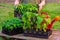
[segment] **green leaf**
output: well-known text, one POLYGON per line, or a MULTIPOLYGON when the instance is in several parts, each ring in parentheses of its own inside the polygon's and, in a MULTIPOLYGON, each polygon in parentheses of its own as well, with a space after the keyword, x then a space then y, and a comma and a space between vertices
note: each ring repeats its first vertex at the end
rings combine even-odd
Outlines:
POLYGON ((47 19, 45 19, 48 24, 51 23, 51 19, 49 18, 47 19))
POLYGON ((46 30, 47 24, 45 23, 42 25, 44 32, 46 32, 46 30))
POLYGON ((37 16, 37 23, 39 23, 40 24, 43 20, 43 18, 39 16, 37 16))

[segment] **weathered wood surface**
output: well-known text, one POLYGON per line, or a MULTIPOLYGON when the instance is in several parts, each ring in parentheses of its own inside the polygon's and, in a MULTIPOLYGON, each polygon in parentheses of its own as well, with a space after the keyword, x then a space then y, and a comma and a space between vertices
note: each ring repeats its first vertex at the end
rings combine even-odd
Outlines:
POLYGON ((6 35, 2 33, 1 32, 0 30, 0 37, 7 37, 11 38, 22 39, 33 40, 60 40, 60 30, 55 30, 51 33, 53 34, 47 39, 38 38, 32 37, 23 36, 22 34, 13 35, 13 36, 6 35))

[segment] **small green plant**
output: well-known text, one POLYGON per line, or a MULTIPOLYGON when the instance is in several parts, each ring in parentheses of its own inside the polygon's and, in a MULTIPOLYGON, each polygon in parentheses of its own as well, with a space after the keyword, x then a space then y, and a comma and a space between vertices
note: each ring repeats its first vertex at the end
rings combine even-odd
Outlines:
POLYGON ((29 28, 30 29, 32 24, 34 23, 31 21, 31 20, 33 13, 31 12, 27 12, 22 16, 22 20, 24 23, 24 27, 22 28, 27 29, 29 28))
POLYGON ((22 27, 22 21, 18 18, 10 18, 6 20, 3 22, 3 24, 2 28, 4 28, 8 30, 13 30, 14 28, 18 28, 22 27))
POLYGON ((41 31, 41 23, 43 20, 43 18, 39 15, 37 13, 36 17, 37 15, 36 25, 37 23, 36 27, 36 31, 38 31, 39 28, 41 31))
POLYGON ((22 17, 22 22, 23 20, 24 24, 23 28, 26 29, 30 29, 35 28, 37 29, 36 30, 40 29, 41 25, 40 25, 43 20, 43 18, 39 15, 35 13, 30 12, 26 12, 22 17), (31 18, 32 18, 32 19, 31 20, 31 18), (32 27, 32 25, 33 25, 33 26, 32 27), (36 24, 36 27, 35 26, 36 24))
POLYGON ((38 11, 38 7, 37 4, 33 4, 29 3, 30 4, 19 4, 16 8, 16 9, 19 13, 23 13, 23 14, 27 12, 32 12, 36 13, 38 11))

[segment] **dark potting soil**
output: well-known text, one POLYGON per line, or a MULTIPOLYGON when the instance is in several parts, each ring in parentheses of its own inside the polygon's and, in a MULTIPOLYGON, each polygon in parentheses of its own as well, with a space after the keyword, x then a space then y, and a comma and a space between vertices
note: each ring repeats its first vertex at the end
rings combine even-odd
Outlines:
POLYGON ((13 30, 9 30, 2 28, 2 33, 9 35, 14 35, 23 33, 23 28, 14 28, 13 30))
POLYGON ((52 34, 52 30, 47 30, 47 32, 38 31, 32 30, 25 30, 23 35, 26 36, 36 37, 41 38, 47 38, 52 34))

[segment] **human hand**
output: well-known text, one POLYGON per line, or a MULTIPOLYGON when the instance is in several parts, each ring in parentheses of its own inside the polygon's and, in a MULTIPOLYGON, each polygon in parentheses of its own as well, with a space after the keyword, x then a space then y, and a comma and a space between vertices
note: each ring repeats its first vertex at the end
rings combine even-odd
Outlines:
POLYGON ((42 4, 39 4, 39 11, 42 10, 42 4))
POLYGON ((15 0, 14 6, 15 5, 16 7, 19 3, 19 0, 15 0))
POLYGON ((42 8, 45 4, 45 0, 43 0, 39 5, 39 10, 42 10, 42 8))

